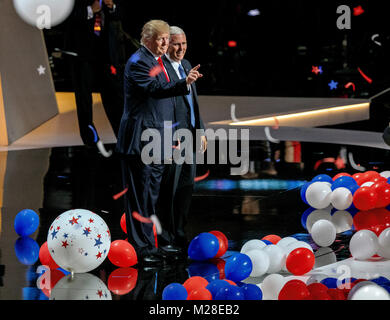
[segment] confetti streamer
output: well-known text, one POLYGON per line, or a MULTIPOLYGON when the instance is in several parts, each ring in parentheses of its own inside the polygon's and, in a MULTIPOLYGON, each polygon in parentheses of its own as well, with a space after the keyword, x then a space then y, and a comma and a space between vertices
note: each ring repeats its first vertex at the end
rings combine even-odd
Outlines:
POLYGON ((371 83, 374 81, 370 78, 365 74, 364 73, 360 68, 359 66, 358 69, 359 72, 366 81, 371 84, 371 83))
POLYGON ((128 192, 128 188, 125 188, 124 190, 117 194, 112 197, 114 198, 112 199, 117 200, 123 196, 128 192))
POLYGON ((198 182, 206 179, 210 174, 210 170, 208 170, 206 174, 202 176, 197 177, 193 180, 196 182, 198 182))

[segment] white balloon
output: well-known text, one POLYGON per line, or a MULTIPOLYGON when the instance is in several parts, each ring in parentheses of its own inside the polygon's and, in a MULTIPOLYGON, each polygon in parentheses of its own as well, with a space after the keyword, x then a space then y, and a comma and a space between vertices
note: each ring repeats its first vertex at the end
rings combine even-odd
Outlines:
POLYGON ((313 212, 308 215, 306 222, 306 228, 309 233, 311 233, 311 229, 315 222, 319 221, 320 220, 327 220, 331 221, 332 219, 332 217, 330 211, 326 210, 314 210, 313 212))
POLYGON ((46 28, 48 29, 61 23, 69 16, 73 9, 75 0, 13 0, 14 7, 18 15, 27 23, 33 26, 37 27, 41 29, 46 28))
POLYGON ((268 255, 262 250, 251 250, 245 253, 250 259, 252 263, 252 271, 250 275, 250 277, 259 277, 265 274, 269 268, 270 262, 268 255))
POLYGON ((103 281, 97 277, 93 275, 88 273, 82 274, 76 274, 62 277, 51 291, 50 300, 112 300, 111 294, 107 287, 103 281))
POLYGON ((390 171, 384 171, 380 173, 381 176, 387 179, 390 177, 390 171))
POLYGON ((388 228, 383 231, 382 232, 378 238, 378 244, 379 246, 377 254, 382 257, 388 259, 390 259, 390 228, 388 228))
POLYGON ((369 230, 360 230, 351 237, 349 248, 352 256, 357 260, 366 260, 370 258, 376 254, 379 247, 378 238, 375 233, 369 230))
POLYGON ((287 247, 290 243, 299 241, 296 238, 292 237, 285 237, 281 239, 276 245, 283 248, 287 247))
POLYGON ((333 224, 336 228, 336 232, 337 234, 342 233, 346 231, 348 231, 352 229, 353 222, 353 218, 351 214, 347 211, 337 211, 332 215, 331 220, 333 224))
POLYGON ((98 215, 87 210, 79 209, 67 211, 56 218, 49 229, 47 240, 48 248, 51 255, 55 262, 62 268, 68 271, 76 273, 83 273, 91 271, 98 267, 106 258, 110 249, 111 239, 109 228, 103 219, 98 215))
POLYGON ((282 270, 282 268, 285 262, 286 257, 283 249, 282 248, 275 245, 269 245, 262 249, 263 253, 264 251, 268 256, 270 261, 269 266, 266 272, 267 273, 276 273, 282 270))
POLYGON ((327 208, 330 204, 331 203, 330 198, 332 191, 330 186, 329 183, 323 182, 314 182, 307 188, 306 193, 306 199, 310 206, 316 209, 323 209, 327 208))
POLYGON ((271 274, 264 278, 264 279, 260 286, 261 289, 263 294, 263 300, 278 300, 278 296, 286 281, 284 277, 282 275, 278 274, 271 274))
POLYGON ((336 229, 332 222, 331 222, 327 220, 320 220, 316 222, 315 222, 311 229, 311 236, 313 240, 318 246, 323 247, 328 247, 333 244, 336 238, 336 229))
POLYGON ((352 206, 353 200, 353 196, 350 190, 346 188, 342 187, 338 188, 336 188, 332 193, 330 198, 332 206, 338 210, 345 210, 352 206))
POLYGON ((294 250, 298 248, 306 248, 312 251, 313 253, 313 250, 311 246, 307 243, 303 241, 297 241, 292 243, 285 248, 285 251, 286 257, 294 250))
POLYGON ((354 286, 351 290, 348 296, 348 300, 390 300, 390 296, 386 289, 385 289, 373 282, 369 281, 363 281, 354 286))
POLYGON ((254 250, 260 250, 267 246, 263 241, 255 239, 254 239, 246 242, 242 247, 240 253, 242 253, 244 254, 249 251, 254 250))

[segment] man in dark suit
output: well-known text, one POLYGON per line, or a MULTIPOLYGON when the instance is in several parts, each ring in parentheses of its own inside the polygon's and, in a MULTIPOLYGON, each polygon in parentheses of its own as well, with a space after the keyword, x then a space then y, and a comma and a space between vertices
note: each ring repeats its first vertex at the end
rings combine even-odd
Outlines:
MULTIPOLYGON (((188 94, 190 85, 202 76, 197 70, 198 66, 189 71, 187 77, 177 81, 170 79, 161 57, 167 52, 169 41, 169 26, 166 22, 159 20, 152 20, 144 25, 141 35, 141 48, 131 56, 126 65, 124 82, 125 94, 125 104, 118 137, 117 150, 122 156, 122 173, 124 187, 129 189, 125 196, 126 222, 129 241, 134 244, 140 261, 145 264, 154 264, 162 262, 164 258, 163 252, 156 246, 153 224, 141 222, 133 216, 134 211, 146 219, 156 215, 156 203, 160 193, 160 184, 165 167, 164 144, 165 122, 174 123, 174 97, 188 94), (151 163, 145 159, 144 148, 153 143, 156 150, 161 149, 153 154, 154 159, 151 163), (145 141, 145 134, 149 131, 157 132, 161 139, 145 141)), ((172 135, 167 141, 171 150, 174 144, 172 135)))
MULTIPOLYGON (((188 159, 182 164, 174 163, 166 167, 163 180, 166 195, 161 197, 162 202, 161 207, 160 219, 164 230, 163 231, 160 242, 166 244, 166 248, 176 252, 179 247, 186 253, 188 241, 186 237, 185 228, 190 208, 196 172, 196 151, 205 152, 207 148, 207 141, 204 135, 201 136, 201 145, 197 147, 194 142, 198 140, 196 130, 204 128, 203 122, 200 116, 198 99, 195 83, 193 83, 189 94, 175 97, 175 121, 176 129, 188 129, 192 134, 192 138, 194 145, 192 159, 188 159)), ((171 79, 178 81, 186 76, 188 72, 192 69, 190 62, 184 58, 187 48, 187 40, 184 31, 178 27, 170 27, 170 42, 167 55, 165 57, 168 73, 171 79)))
POLYGON ((126 59, 124 35, 121 23, 121 0, 77 0, 67 23, 68 28, 65 40, 65 51, 69 56, 73 83, 75 94, 80 135, 84 144, 91 147, 97 146, 104 156, 106 152, 93 122, 93 107, 92 92, 100 92, 104 108, 115 135, 117 136, 120 122, 123 111, 123 72, 126 59))

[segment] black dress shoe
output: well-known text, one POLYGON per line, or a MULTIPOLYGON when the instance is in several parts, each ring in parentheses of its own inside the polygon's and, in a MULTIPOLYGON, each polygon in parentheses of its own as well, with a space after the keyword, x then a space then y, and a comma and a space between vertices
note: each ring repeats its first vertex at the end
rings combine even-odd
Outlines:
POLYGON ((183 252, 183 250, 179 247, 169 244, 170 245, 163 246, 162 245, 161 250, 165 253, 169 255, 181 255, 183 252))
POLYGON ((164 260, 162 256, 158 254, 149 254, 142 257, 141 258, 141 265, 150 266, 160 265, 164 264, 164 260))

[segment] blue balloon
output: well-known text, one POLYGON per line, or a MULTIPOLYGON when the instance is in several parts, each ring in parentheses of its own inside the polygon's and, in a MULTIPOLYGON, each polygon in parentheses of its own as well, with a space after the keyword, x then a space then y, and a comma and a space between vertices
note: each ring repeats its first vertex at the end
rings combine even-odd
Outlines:
POLYGON ((260 240, 263 241, 268 247, 268 245, 272 245, 273 243, 271 241, 267 240, 260 240))
POLYGON ((220 279, 220 274, 219 270, 216 265, 212 263, 204 262, 194 262, 189 265, 188 271, 190 276, 190 277, 199 276, 204 278, 209 282, 220 279))
POLYGON ((228 286, 223 288, 219 289, 215 296, 215 300, 244 300, 244 295, 243 291, 240 287, 229 284, 228 286))
POLYGON ((311 207, 308 209, 302 214, 301 219, 301 224, 303 227, 303 228, 307 230, 307 228, 306 224, 308 216, 314 211, 315 211, 315 209, 311 207))
POLYGON ((165 287, 162 294, 162 299, 165 300, 171 301, 176 300, 187 300, 188 294, 186 289, 182 284, 176 283, 172 283, 165 287))
POLYGON ((263 295, 262 291, 257 285, 253 284, 244 284, 244 285, 240 287, 242 288, 244 295, 244 299, 247 300, 262 300, 263 295))
POLYGON ((323 174, 319 174, 321 175, 318 175, 312 179, 312 182, 328 182, 332 184, 333 184, 334 181, 333 180, 329 175, 323 174))
POLYGON ((214 300, 217 293, 221 288, 225 288, 229 286, 230 285, 227 281, 223 280, 215 280, 211 282, 206 286, 206 289, 210 291, 212 295, 213 299, 214 300))
POLYGON ((390 285, 390 280, 382 276, 374 279, 369 280, 381 286, 384 285, 390 285))
POLYGON ((241 281, 247 278, 248 278, 252 271, 252 263, 250 259, 246 254, 239 253, 235 255, 232 258, 228 259, 225 265, 225 275, 226 279, 233 280, 231 281, 237 282, 241 281))
POLYGON ((305 204, 309 205, 309 204, 306 198, 306 192, 308 188, 312 183, 313 182, 309 182, 302 185, 300 192, 300 195, 302 200, 305 204))
POLYGON ((328 277, 330 278, 326 278, 320 281, 320 283, 324 284, 324 285, 329 288, 327 289, 337 288, 337 280, 336 278, 332 278, 328 277))
POLYGON ((14 247, 16 256, 21 263, 25 265, 32 265, 36 263, 39 257, 39 252, 40 248, 36 241, 28 237, 21 237, 16 240, 14 247))
POLYGON ((217 237, 210 233, 201 233, 192 240, 189 246, 188 251, 189 258, 196 261, 204 261, 215 257, 219 250, 219 243, 217 237))
POLYGON ((331 187, 332 191, 333 191, 337 188, 341 187, 348 188, 348 189, 352 187, 358 186, 359 187, 357 183, 354 178, 347 176, 342 176, 334 181, 331 187))
POLYGON ((17 234, 22 237, 30 236, 32 234, 36 231, 39 225, 39 217, 37 213, 36 213, 32 210, 28 209, 24 209, 17 214, 14 220, 14 228, 17 234))

